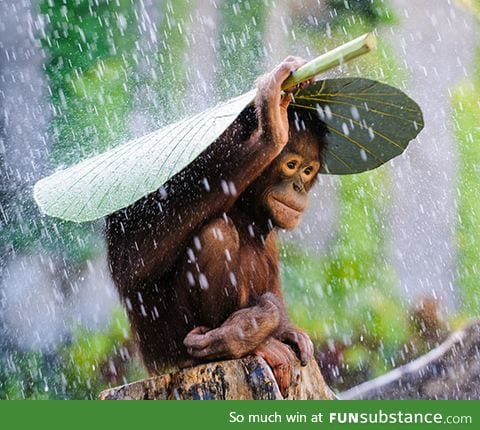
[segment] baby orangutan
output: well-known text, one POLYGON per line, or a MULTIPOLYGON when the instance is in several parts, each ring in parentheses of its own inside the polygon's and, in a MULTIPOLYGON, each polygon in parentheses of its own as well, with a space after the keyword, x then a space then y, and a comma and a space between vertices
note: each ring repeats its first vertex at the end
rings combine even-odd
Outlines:
POLYGON ((107 234, 110 265, 116 285, 124 302, 146 366, 151 373, 158 373, 172 366, 183 367, 217 359, 239 358, 253 353, 263 357, 272 368, 282 392, 289 386, 295 352, 305 366, 313 354, 313 345, 307 334, 293 325, 288 318, 280 285, 276 229, 295 229, 308 202, 308 195, 321 166, 321 154, 326 131, 314 113, 297 113, 290 109, 291 93, 282 94, 281 85, 304 61, 294 57, 289 57, 271 72, 258 79, 255 108, 247 108, 227 130, 189 166, 170 180, 164 187, 109 217, 107 221, 107 234))

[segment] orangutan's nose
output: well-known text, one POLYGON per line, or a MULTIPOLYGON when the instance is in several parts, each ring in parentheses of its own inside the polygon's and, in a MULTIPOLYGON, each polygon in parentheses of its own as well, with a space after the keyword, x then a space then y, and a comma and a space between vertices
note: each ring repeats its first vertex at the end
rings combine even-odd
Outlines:
POLYGON ((300 192, 304 191, 304 186, 303 181, 299 180, 294 180, 293 183, 293 187, 296 192, 300 192))

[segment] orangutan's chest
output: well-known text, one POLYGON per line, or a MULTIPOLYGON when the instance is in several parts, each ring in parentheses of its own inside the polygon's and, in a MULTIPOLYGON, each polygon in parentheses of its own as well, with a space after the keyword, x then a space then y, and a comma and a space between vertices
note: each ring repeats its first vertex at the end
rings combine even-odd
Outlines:
POLYGON ((240 249, 240 254, 239 263, 237 267, 239 281, 247 288, 242 288, 243 292, 240 298, 240 303, 241 307, 248 306, 250 302, 267 292, 274 290, 279 281, 278 274, 276 250, 273 256, 273 252, 263 247, 259 247, 246 245, 240 249))

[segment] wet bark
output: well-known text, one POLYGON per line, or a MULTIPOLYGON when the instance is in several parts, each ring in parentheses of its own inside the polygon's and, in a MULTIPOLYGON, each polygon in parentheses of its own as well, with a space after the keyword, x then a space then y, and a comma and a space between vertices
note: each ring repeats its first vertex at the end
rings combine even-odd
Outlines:
POLYGON ((316 362, 312 359, 306 367, 295 366, 293 380, 286 396, 282 396, 270 368, 262 358, 250 356, 242 359, 209 363, 191 368, 185 369, 106 390, 100 393, 99 399, 104 400, 230 400, 242 400, 246 399, 255 400, 300 399, 333 400, 335 397, 325 383, 316 362))
POLYGON ((480 321, 477 321, 454 333, 443 343, 425 355, 380 377, 357 386, 341 394, 340 399, 476 399, 480 399, 480 321))

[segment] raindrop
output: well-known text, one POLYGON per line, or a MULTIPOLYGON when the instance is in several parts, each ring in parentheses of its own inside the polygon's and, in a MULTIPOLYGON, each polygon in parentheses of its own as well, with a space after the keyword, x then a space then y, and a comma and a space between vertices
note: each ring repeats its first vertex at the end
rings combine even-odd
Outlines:
POLYGON ((194 263, 196 261, 196 257, 192 249, 191 248, 187 248, 187 255, 189 262, 190 263, 194 263))
POLYGON ((330 106, 326 105, 324 108, 325 116, 327 120, 331 120, 333 116, 332 113, 330 106))
POLYGON ((360 119, 360 115, 357 107, 355 106, 350 107, 351 113, 353 119, 358 121, 360 119))
POLYGON ((209 192, 211 188, 210 187, 210 186, 209 182, 207 178, 203 178, 203 184, 206 191, 209 192))
POLYGON ((195 284, 195 280, 193 275, 192 272, 188 271, 187 271, 186 275, 189 285, 193 287, 195 284))
POLYGON ((360 149, 360 156, 362 160, 362 161, 366 162, 368 157, 367 158, 367 154, 365 150, 364 149, 360 149))
POLYGON ((221 186, 222 190, 225 195, 230 195, 230 190, 228 184, 225 180, 221 180, 221 186))
POLYGON ((201 288, 201 289, 205 290, 209 288, 209 284, 206 275, 202 273, 200 273, 199 278, 199 284, 201 288))
POLYGON ((373 130, 372 127, 368 127, 368 129, 367 129, 369 137, 371 141, 375 138, 375 135, 373 130))
POLYGON ((193 240, 195 249, 198 251, 200 251, 202 248, 201 242, 198 236, 194 236, 193 240))

